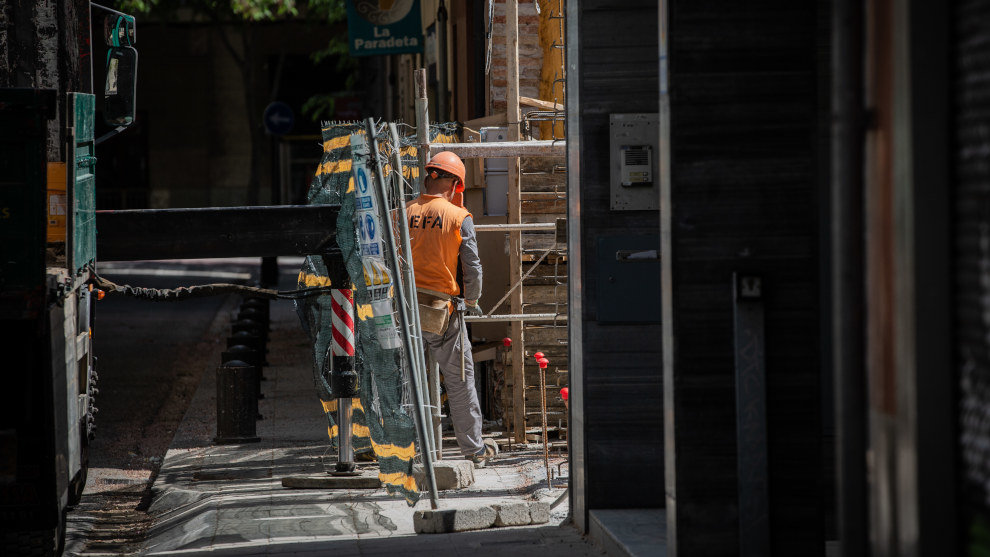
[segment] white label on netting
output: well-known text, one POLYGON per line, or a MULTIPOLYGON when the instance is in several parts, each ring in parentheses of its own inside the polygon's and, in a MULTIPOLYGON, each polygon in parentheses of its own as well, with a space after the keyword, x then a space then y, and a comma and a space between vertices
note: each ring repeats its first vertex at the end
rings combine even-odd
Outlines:
POLYGON ((366 162, 370 151, 363 136, 354 133, 351 137, 351 144, 353 156, 353 175, 355 186, 356 212, 354 218, 355 226, 358 236, 365 283, 371 296, 371 305, 377 340, 383 349, 399 349, 401 342, 393 313, 393 303, 394 291, 391 273, 384 260, 384 249, 380 214, 369 171, 366 162))

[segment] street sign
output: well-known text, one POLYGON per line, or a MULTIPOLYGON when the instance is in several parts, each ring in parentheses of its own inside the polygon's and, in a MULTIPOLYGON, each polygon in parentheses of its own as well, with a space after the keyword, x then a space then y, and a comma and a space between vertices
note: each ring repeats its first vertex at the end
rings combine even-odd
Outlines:
POLYGON ((406 53, 417 53, 423 51, 423 37, 422 33, 419 0, 347 0, 346 5, 348 20, 348 42, 351 56, 364 56, 406 53))
POLYGON ((263 115, 263 122, 267 133, 271 135, 284 135, 290 131, 294 124, 294 115, 292 109, 285 103, 280 101, 276 101, 269 104, 266 108, 263 115))

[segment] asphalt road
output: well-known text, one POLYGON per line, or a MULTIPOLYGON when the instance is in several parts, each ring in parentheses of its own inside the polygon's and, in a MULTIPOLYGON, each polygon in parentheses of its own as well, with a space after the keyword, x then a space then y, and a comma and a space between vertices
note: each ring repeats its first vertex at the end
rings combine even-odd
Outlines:
MULTIPOLYGON (((148 490, 204 372, 215 369, 225 345, 228 321, 236 308, 237 298, 228 295, 171 302, 152 302, 114 294, 97 303, 93 338, 98 378, 96 436, 89 448, 89 477, 81 503, 69 511, 66 555, 135 553, 151 520, 146 513, 148 490)), ((156 262, 100 265, 101 275, 115 283, 154 288, 169 288, 216 282, 254 281, 258 275, 257 259, 156 262)), ((283 281, 299 267, 283 265, 283 281)))

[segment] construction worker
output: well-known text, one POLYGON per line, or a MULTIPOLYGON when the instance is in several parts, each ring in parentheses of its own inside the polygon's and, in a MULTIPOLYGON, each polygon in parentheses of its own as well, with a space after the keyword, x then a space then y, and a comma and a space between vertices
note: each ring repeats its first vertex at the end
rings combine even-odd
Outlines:
POLYGON ((482 315, 478 302, 482 289, 482 272, 472 216, 464 207, 455 204, 463 199, 465 167, 458 155, 443 151, 428 161, 422 194, 406 205, 414 273, 422 312, 439 307, 443 320, 431 327, 424 325, 424 344, 442 372, 458 447, 465 457, 473 461, 476 468, 482 468, 498 448, 492 441, 485 443, 482 437, 482 416, 474 382, 474 363, 463 317, 466 312, 482 315), (458 282, 458 265, 462 272, 463 292, 458 282))

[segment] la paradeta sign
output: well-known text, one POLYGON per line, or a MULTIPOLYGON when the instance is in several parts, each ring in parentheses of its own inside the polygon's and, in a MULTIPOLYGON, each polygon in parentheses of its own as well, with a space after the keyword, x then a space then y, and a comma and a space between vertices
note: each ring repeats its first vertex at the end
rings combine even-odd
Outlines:
POLYGON ((349 51, 352 56, 364 56, 423 52, 423 41, 419 0, 347 0, 348 31, 349 51))

